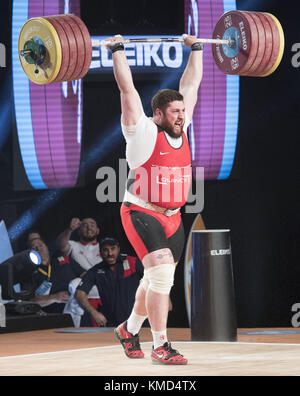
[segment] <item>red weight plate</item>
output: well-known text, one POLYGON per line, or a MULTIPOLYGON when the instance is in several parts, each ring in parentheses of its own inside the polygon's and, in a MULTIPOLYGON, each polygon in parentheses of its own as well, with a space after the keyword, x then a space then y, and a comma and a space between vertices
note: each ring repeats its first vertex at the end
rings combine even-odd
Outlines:
POLYGON ((248 59, 244 66, 240 71, 239 75, 247 75, 248 71, 251 69, 253 64, 256 59, 258 51, 259 43, 259 36, 257 27, 255 22, 251 14, 249 13, 244 12, 240 11, 242 15, 246 18, 250 27, 252 40, 251 41, 251 45, 248 59))
POLYGON ((213 34, 213 39, 235 39, 237 43, 237 48, 230 48, 229 46, 218 44, 212 46, 212 49, 215 62, 218 67, 223 73, 230 74, 240 74, 241 71, 249 68, 253 62, 254 59, 253 50, 255 46, 257 49, 257 30, 256 32, 256 36, 252 37, 253 35, 248 20, 251 18, 248 18, 239 11, 229 11, 220 18, 215 27, 213 34))
POLYGON ((247 13, 247 15, 251 16, 256 26, 256 27, 258 34, 258 44, 257 53, 252 65, 250 66, 248 70, 244 75, 250 76, 251 75, 256 75, 256 71, 257 69, 260 65, 263 59, 265 51, 266 39, 265 35, 264 28, 258 16, 253 12, 244 12, 243 10, 243 14, 247 13))
POLYGON ((69 14, 64 16, 65 21, 68 23, 73 31, 75 38, 77 46, 77 63, 74 72, 70 78, 70 79, 75 80, 77 80, 79 76, 82 72, 82 69, 84 65, 85 59, 85 43, 80 29, 78 25, 70 16, 69 14))
POLYGON ((85 45, 85 59, 81 74, 78 77, 78 79, 82 78, 87 74, 91 64, 92 58, 92 43, 90 35, 88 30, 84 22, 78 17, 76 15, 70 14, 69 16, 77 23, 79 27, 82 34, 85 45))
POLYGON ((64 19, 65 15, 55 15, 51 17, 54 18, 61 26, 65 32, 68 40, 70 52, 69 62, 69 66, 67 72, 65 73, 63 81, 71 81, 72 79, 72 75, 73 75, 76 68, 78 56, 77 55, 77 43, 72 29, 68 22, 64 19))
POLYGON ((273 45, 271 54, 270 59, 265 68, 261 73, 260 75, 262 75, 267 74, 269 70, 273 67, 278 57, 280 46, 280 37, 277 26, 274 20, 267 13, 263 13, 270 25, 272 33, 272 43, 273 45))
POLYGON ((270 24, 268 20, 264 14, 259 12, 255 13, 260 20, 263 26, 265 34, 265 50, 263 58, 260 64, 252 75, 254 76, 258 76, 262 74, 268 64, 269 63, 273 47, 273 37, 271 28, 270 24))
POLYGON ((65 32, 61 25, 53 17, 49 16, 47 17, 43 17, 46 19, 51 23, 57 32, 59 36, 61 44, 62 50, 62 62, 60 70, 56 78, 53 82, 59 82, 64 81, 64 77, 66 73, 69 68, 70 54, 69 42, 65 32))

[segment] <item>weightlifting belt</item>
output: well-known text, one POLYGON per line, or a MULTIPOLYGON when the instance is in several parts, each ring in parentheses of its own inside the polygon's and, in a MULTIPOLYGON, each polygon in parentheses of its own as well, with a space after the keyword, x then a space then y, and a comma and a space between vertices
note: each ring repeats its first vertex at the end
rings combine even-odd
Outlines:
POLYGON ((147 209, 163 214, 169 217, 177 213, 180 209, 180 208, 171 209, 163 208, 152 203, 145 201, 142 199, 133 194, 126 190, 125 193, 123 201, 127 201, 128 202, 144 208, 147 209))

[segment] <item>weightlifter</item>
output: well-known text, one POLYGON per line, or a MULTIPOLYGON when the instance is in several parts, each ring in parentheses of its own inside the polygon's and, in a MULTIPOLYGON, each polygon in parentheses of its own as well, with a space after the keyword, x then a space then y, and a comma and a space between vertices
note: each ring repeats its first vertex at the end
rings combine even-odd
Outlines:
POLYGON ((139 331, 144 321, 148 317, 153 337, 153 346, 151 356, 153 362, 172 365, 187 364, 187 360, 179 352, 172 348, 167 336, 167 322, 170 291, 173 285, 175 268, 181 256, 185 238, 180 209, 186 202, 192 178, 190 149, 187 138, 187 128, 191 120, 196 103, 198 90, 202 77, 202 61, 203 47, 194 36, 185 36, 184 45, 191 48, 188 63, 180 80, 179 91, 167 89, 159 91, 152 99, 153 118, 149 118, 145 115, 140 97, 134 85, 131 73, 124 50, 123 38, 119 35, 109 39, 107 47, 112 53, 114 73, 120 92, 122 114, 121 119, 122 129, 126 142, 126 155, 130 170, 124 201, 121 208, 122 223, 127 236, 144 266, 144 276, 137 291, 133 310, 128 320, 118 326, 115 331, 128 358, 144 358, 139 342, 139 331))

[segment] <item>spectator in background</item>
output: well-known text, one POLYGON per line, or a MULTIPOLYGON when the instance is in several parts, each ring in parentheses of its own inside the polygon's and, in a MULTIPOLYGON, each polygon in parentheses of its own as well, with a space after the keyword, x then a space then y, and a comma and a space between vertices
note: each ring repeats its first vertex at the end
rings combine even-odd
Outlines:
MULTIPOLYGON (((100 231, 96 220, 92 218, 86 218, 82 220, 78 218, 73 218, 70 223, 69 227, 58 236, 56 243, 59 250, 63 255, 67 255, 79 263, 82 268, 87 271, 102 261, 98 239, 98 236, 100 231), (70 240, 72 233, 77 230, 79 237, 79 241, 70 240)), ((89 292, 89 298, 92 304, 97 304, 99 296, 96 286, 89 292)))
MULTIPOLYGON (((95 266, 86 273, 76 290, 75 297, 82 308, 92 316, 94 326, 115 326, 123 322, 131 313, 136 293, 140 280, 143 276, 143 266, 139 259, 135 257, 120 254, 120 249, 119 242, 112 238, 104 238, 100 244, 100 250, 103 261, 95 266), (96 305, 92 305, 88 298, 88 293, 96 285, 100 298, 96 305)), ((85 321, 86 314, 82 319, 81 326, 87 326, 92 325, 85 321)))
POLYGON ((60 254, 61 253, 57 251, 55 247, 55 242, 52 241, 52 244, 48 239, 47 241, 43 238, 38 230, 33 229, 28 233, 26 245, 27 248, 30 248, 32 242, 37 239, 42 240, 46 243, 47 246, 51 256, 59 256, 60 254))
POLYGON ((40 254, 42 261, 41 265, 38 266, 37 271, 34 275, 34 280, 36 289, 35 300, 43 309, 45 312, 52 313, 62 313, 65 305, 69 299, 68 286, 71 280, 77 277, 82 277, 85 271, 78 263, 68 257, 64 256, 53 258, 51 257, 47 246, 38 233, 30 233, 27 240, 29 248, 35 250, 40 254))
POLYGON ((57 239, 57 248, 61 251, 63 255, 70 255, 75 260, 87 271, 95 265, 102 261, 99 248, 98 237, 100 231, 96 221, 91 218, 86 218, 82 220, 78 218, 73 218, 70 223, 67 229, 60 234, 57 239), (79 241, 70 240, 72 233, 77 230, 78 231, 79 241))
POLYGON ((30 231, 27 237, 27 241, 26 244, 28 248, 32 248, 32 243, 36 240, 41 240, 42 238, 39 232, 34 230, 33 230, 31 231, 30 231))

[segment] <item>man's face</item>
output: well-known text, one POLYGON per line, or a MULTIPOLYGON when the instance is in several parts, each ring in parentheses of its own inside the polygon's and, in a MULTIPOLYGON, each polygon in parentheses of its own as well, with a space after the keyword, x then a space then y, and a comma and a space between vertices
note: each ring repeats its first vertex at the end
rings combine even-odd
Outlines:
POLYGON ((38 252, 40 255, 43 263, 47 262, 47 261, 49 257, 49 251, 47 245, 40 239, 36 238, 30 242, 30 248, 38 252))
POLYGON ((31 246, 32 242, 37 239, 41 240, 41 237, 39 233, 35 232, 31 232, 28 236, 28 238, 27 242, 28 246, 31 246))
POLYGON ((80 239, 85 242, 90 242, 95 241, 99 233, 99 229, 97 225, 96 221, 90 218, 87 218, 82 220, 79 230, 80 239))
POLYGON ((110 246, 112 245, 106 244, 101 247, 101 255, 104 261, 108 264, 112 266, 116 264, 117 259, 120 253, 120 247, 116 245, 110 246))
POLYGON ((161 118, 160 125, 171 137, 175 138, 179 138, 183 132, 183 128, 185 120, 185 107, 183 101, 174 101, 169 103, 169 106, 163 111, 156 109, 159 113, 161 118))

